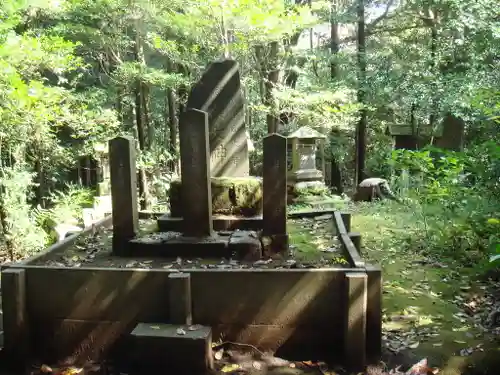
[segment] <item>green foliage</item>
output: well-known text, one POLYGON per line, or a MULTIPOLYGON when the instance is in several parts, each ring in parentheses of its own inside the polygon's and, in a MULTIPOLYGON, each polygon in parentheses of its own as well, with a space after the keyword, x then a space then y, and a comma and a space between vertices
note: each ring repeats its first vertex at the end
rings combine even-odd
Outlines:
POLYGON ((483 266, 488 254, 496 254, 500 240, 500 232, 496 225, 500 204, 498 197, 498 183, 500 174, 494 175, 497 149, 486 144, 480 148, 484 154, 478 155, 476 149, 460 153, 446 152, 436 149, 417 151, 399 150, 394 152, 391 164, 395 171, 410 171, 410 198, 406 202, 420 219, 424 225, 419 231, 408 233, 408 245, 419 248, 427 254, 436 257, 446 257, 460 261, 470 266, 479 264, 483 266), (492 181, 496 181, 496 188, 492 189, 492 181))
POLYGON ((3 167, 0 176, 0 215, 4 216, 5 220, 0 224, 0 249, 7 249, 12 260, 16 259, 21 256, 32 255, 37 251, 43 248, 46 242, 46 235, 42 229, 36 225, 36 220, 32 213, 31 206, 27 203, 32 193, 31 188, 33 185, 33 173, 20 166, 14 167, 3 167))

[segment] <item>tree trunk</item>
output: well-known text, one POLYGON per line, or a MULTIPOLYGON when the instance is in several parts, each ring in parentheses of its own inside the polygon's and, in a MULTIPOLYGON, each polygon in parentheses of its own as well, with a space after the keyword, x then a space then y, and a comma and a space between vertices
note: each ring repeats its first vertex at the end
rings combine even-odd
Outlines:
POLYGON ((278 82, 279 78, 279 71, 277 61, 277 57, 279 49, 279 44, 275 41, 270 43, 269 58, 269 62, 267 72, 267 78, 265 82, 265 103, 268 107, 269 111, 266 117, 267 128, 268 134, 277 133, 279 120, 275 113, 276 109, 275 106, 273 93, 273 89, 278 82))
POLYGON ((337 80, 339 72, 338 68, 338 64, 336 58, 340 48, 339 24, 336 19, 337 11, 336 0, 332 0, 331 7, 331 14, 330 25, 331 37, 330 46, 332 58, 330 64, 330 73, 332 80, 337 80))
POLYGON ((365 35, 365 7, 364 0, 358 0, 357 8, 358 22, 357 42, 358 74, 358 82, 357 99, 361 106, 359 121, 357 125, 355 142, 356 146, 356 162, 355 183, 359 185, 365 177, 365 161, 366 139, 367 116, 366 103, 366 48, 365 44, 366 40, 365 35))
MULTIPOLYGON (((177 158, 177 147, 178 125, 178 119, 177 114, 178 106, 176 94, 175 90, 170 87, 166 89, 165 108, 166 115, 165 118, 166 122, 168 125, 168 147, 171 159, 169 163, 169 169, 171 173, 178 173, 177 167, 178 163, 177 158)), ((167 71, 171 73, 174 72, 174 68, 173 64, 169 61, 167 61, 167 71)))
POLYGON ((437 69, 437 40, 438 36, 437 27, 434 21, 431 27, 431 44, 430 48, 431 62, 431 71, 434 75, 434 79, 432 81, 432 86, 431 93, 432 97, 431 108, 429 119, 429 126, 432 131, 431 145, 433 143, 434 137, 434 133, 437 126, 436 122, 438 110, 438 104, 439 100, 438 98, 437 69))
MULTIPOLYGON (((339 25, 336 19, 337 11, 336 1, 332 0, 331 7, 331 17, 330 21, 331 41, 330 47, 331 51, 330 74, 332 82, 339 80, 339 71, 338 64, 336 60, 340 48, 339 25)), ((341 169, 332 150, 330 154, 331 158, 331 185, 340 196, 344 191, 343 186, 341 169)), ((330 133, 330 137, 336 137, 336 132, 332 130, 330 133)))

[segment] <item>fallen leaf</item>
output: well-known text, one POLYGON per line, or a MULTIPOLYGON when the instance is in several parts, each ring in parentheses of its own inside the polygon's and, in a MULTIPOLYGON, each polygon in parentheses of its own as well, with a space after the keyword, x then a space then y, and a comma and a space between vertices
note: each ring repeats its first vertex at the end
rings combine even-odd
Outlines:
POLYGON ((45 373, 52 373, 53 371, 54 370, 50 367, 44 364, 40 367, 40 372, 45 373))
POLYGON ((234 372, 235 371, 241 368, 240 367, 238 364, 228 364, 230 365, 225 365, 220 371, 224 373, 234 372))
POLYGON ((221 360, 223 356, 224 352, 224 350, 222 349, 219 350, 214 353, 214 358, 217 360, 221 360))
POLYGON ((83 368, 69 367, 67 368, 65 368, 58 373, 61 375, 75 375, 81 373, 83 370, 83 368))

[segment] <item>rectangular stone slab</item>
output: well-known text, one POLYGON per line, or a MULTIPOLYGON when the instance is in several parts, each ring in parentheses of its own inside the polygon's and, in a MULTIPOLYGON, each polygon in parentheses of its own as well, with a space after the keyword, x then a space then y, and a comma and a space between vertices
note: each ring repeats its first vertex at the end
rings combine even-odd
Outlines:
POLYGON ((153 233, 130 241, 129 247, 131 256, 174 257, 223 258, 228 258, 252 260, 256 260, 260 258, 261 251, 260 240, 253 236, 249 236, 249 232, 245 231, 232 232, 228 231, 226 232, 223 231, 211 237, 187 237, 175 232, 163 232, 153 233))
POLYGON ((210 175, 208 155, 208 119, 206 113, 195 109, 189 109, 180 116, 179 135, 180 151, 181 163, 183 214, 187 221, 182 232, 188 236, 209 236, 213 233, 210 175))
POLYGON ((166 369, 168 373, 177 373, 190 374, 213 369, 212 348, 211 350, 212 338, 212 331, 210 327, 202 326, 193 326, 196 330, 189 330, 190 326, 149 323, 139 323, 130 334, 131 349, 130 352, 131 364, 133 368, 138 370, 161 369, 166 369), (179 331, 183 333, 179 335, 179 331))
POLYGON ((130 255, 140 256, 191 257, 204 257, 229 258, 231 254, 228 248, 228 243, 229 237, 215 235, 203 237, 192 237, 186 236, 181 233, 173 232, 159 232, 143 236, 130 241, 129 245, 130 251, 130 255))
POLYGON ((211 64, 197 83, 193 86, 188 99, 187 108, 194 108, 207 112, 209 117, 210 147, 210 168, 211 176, 216 177, 225 176, 240 177, 249 175, 249 162, 247 136, 245 125, 244 100, 240 81, 239 64, 233 60, 223 60, 211 64))

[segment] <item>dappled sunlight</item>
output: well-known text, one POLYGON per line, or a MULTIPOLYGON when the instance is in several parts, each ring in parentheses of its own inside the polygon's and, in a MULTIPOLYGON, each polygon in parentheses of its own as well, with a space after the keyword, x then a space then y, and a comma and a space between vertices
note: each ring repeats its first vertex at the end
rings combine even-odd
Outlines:
MULTIPOLYGON (((331 284, 331 277, 318 277, 318 273, 310 272, 304 275, 290 290, 283 295, 278 291, 268 298, 258 311, 254 319, 256 322, 261 321, 261 317, 268 316, 275 316, 275 320, 279 322, 287 322, 287 324, 292 326, 299 321, 302 314, 309 304, 315 300, 320 293, 324 291, 327 286, 331 284)), ((266 332, 259 338, 259 342, 268 341, 272 332, 266 332)), ((294 333, 290 331, 286 337, 281 338, 285 341, 294 333)))

